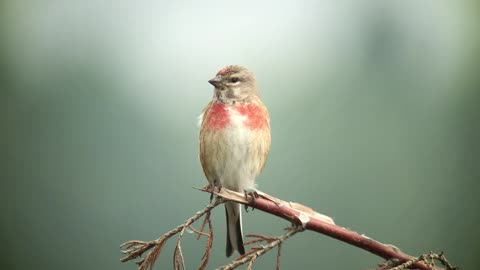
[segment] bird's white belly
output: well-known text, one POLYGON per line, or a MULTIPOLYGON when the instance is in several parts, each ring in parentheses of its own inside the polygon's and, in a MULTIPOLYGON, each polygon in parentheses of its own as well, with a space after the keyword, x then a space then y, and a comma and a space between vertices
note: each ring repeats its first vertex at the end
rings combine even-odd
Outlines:
POLYGON ((217 168, 218 178, 222 187, 234 190, 241 191, 253 188, 256 174, 255 169, 255 159, 252 155, 252 140, 256 133, 245 125, 246 116, 239 114, 236 110, 232 109, 230 111, 230 122, 224 131, 224 138, 226 143, 223 155, 223 162, 220 162, 223 168, 217 168))

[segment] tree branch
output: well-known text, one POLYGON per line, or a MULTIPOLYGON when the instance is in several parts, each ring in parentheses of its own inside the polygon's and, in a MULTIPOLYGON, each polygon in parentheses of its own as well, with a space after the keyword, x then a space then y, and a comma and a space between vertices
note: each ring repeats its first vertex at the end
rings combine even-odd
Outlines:
POLYGON ((185 263, 181 245, 181 241, 185 231, 190 230, 197 234, 197 240, 203 236, 207 237, 204 255, 199 269, 202 270, 206 268, 210 256, 213 243, 213 231, 209 211, 225 201, 234 201, 282 218, 289 221, 293 224, 283 236, 273 237, 255 234, 245 236, 256 238, 245 243, 245 246, 266 241, 264 246, 254 246, 243 255, 235 259, 230 263, 220 268, 221 270, 232 269, 247 263, 247 269, 250 270, 256 259, 276 247, 278 248, 276 263, 276 270, 280 267, 281 246, 284 241, 298 232, 305 230, 311 230, 331 237, 360 248, 386 259, 387 261, 379 266, 376 270, 401 270, 411 268, 426 270, 441 270, 434 264, 437 260, 448 270, 458 269, 448 262, 442 253, 436 254, 431 252, 424 254, 417 258, 404 253, 392 245, 382 243, 365 236, 336 225, 330 217, 316 212, 312 209, 300 204, 281 200, 259 191, 247 194, 235 192, 224 188, 220 189, 208 186, 196 189, 217 195, 216 200, 184 222, 155 240, 146 242, 135 240, 129 241, 121 245, 122 251, 126 256, 120 260, 126 262, 140 257, 148 251, 144 259, 137 262, 139 270, 152 269, 164 246, 169 239, 178 234, 177 242, 174 250, 173 265, 174 269, 185 269, 185 263), (203 215, 205 218, 199 230, 193 228, 192 224, 201 218, 203 215), (205 227, 209 230, 204 231, 205 227))
POLYGON ((408 266, 424 270, 441 269, 427 264, 423 261, 404 253, 392 245, 382 243, 370 238, 334 224, 333 220, 327 216, 320 214, 305 206, 296 203, 286 202, 273 197, 267 194, 258 191, 255 195, 251 194, 247 195, 222 188, 220 192, 216 189, 212 190, 209 186, 199 189, 206 192, 212 192, 216 195, 225 199, 237 202, 282 218, 289 221, 306 229, 320 233, 360 248, 388 260, 392 259, 396 259, 401 263, 410 262, 412 264, 408 266))

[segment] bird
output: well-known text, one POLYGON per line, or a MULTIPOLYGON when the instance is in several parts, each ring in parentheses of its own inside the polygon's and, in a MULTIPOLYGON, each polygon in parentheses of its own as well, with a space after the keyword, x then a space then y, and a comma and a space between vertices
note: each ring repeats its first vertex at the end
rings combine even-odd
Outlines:
MULTIPOLYGON (((200 122, 199 145, 199 158, 204 173, 210 185, 243 193, 255 191, 255 179, 264 168, 271 144, 270 119, 268 110, 260 98, 259 91, 254 74, 246 68, 238 65, 232 65, 222 68, 213 78, 208 81, 214 88, 212 100, 207 104, 199 118, 200 122)), ((225 202, 225 209, 227 228, 226 256, 230 257, 236 249, 241 255, 246 254, 243 242, 241 205, 234 202, 225 202)))

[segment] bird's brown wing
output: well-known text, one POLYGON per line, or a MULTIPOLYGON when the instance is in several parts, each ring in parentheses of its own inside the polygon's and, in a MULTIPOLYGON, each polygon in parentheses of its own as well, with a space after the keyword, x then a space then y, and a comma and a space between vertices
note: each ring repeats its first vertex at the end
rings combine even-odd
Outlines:
POLYGON ((209 179, 210 175, 208 171, 207 170, 206 158, 205 139, 205 135, 206 131, 205 127, 206 123, 206 118, 211 107, 213 103, 212 99, 203 110, 201 116, 200 114, 201 121, 199 137, 199 157, 202 168, 205 175, 209 181, 213 181, 213 179, 209 179))
POLYGON ((260 103, 266 117, 267 127, 260 130, 258 132, 264 134, 259 134, 258 138, 263 138, 262 142, 258 142, 259 146, 259 148, 258 148, 260 152, 259 154, 261 159, 261 164, 259 169, 257 173, 257 177, 263 169, 266 163, 267 157, 269 153, 271 144, 271 140, 270 123, 269 113, 267 109, 263 103, 259 98, 258 100, 254 101, 260 103))

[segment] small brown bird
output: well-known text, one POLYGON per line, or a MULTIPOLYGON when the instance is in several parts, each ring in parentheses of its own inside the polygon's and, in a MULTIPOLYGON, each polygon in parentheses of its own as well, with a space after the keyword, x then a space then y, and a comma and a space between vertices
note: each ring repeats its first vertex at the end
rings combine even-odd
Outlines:
MULTIPOLYGON (((204 173, 210 184, 222 188, 222 187, 239 192, 252 191, 255 187, 255 179, 264 167, 270 147, 271 140, 268 110, 260 99, 254 74, 242 66, 226 66, 218 72, 215 77, 207 82, 214 86, 214 93, 213 98, 203 111, 200 117, 202 121, 199 139, 200 147, 200 160, 204 173)), ((225 202, 227 226, 227 237, 226 254, 229 258, 235 249, 241 254, 245 253, 243 241, 241 210, 239 203, 225 202)))

